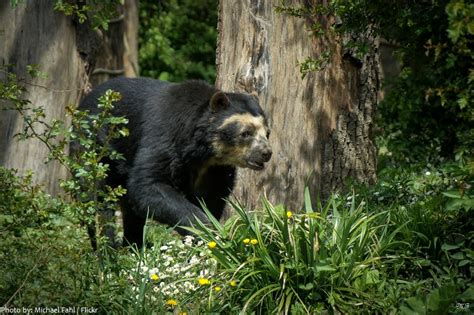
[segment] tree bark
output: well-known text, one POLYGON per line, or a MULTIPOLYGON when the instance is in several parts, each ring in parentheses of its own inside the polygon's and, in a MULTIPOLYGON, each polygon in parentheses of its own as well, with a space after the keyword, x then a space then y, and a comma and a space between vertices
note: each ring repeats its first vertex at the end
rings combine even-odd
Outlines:
MULTIPOLYGON (((47 120, 57 119, 66 120, 65 111, 66 106, 73 106, 78 104, 82 96, 90 90, 92 84, 97 84, 109 78, 110 74, 98 71, 93 75, 95 68, 118 70, 124 75, 124 46, 135 51, 136 40, 131 40, 133 30, 129 32, 129 37, 124 36, 124 21, 133 20, 133 14, 137 14, 136 10, 127 13, 127 17, 111 24, 108 32, 93 30, 88 23, 80 24, 72 18, 53 10, 55 0, 31 0, 23 2, 13 9, 8 1, 0 1, 0 65, 12 65, 8 67, 21 78, 27 78, 26 65, 37 64, 49 77, 45 79, 39 78, 28 80, 26 97, 34 106, 44 106, 47 120), (130 38, 131 43, 124 44, 124 38, 130 38)), ((31 169, 34 173, 34 183, 44 185, 48 192, 55 194, 59 192, 58 178, 66 178, 66 171, 56 161, 44 165, 48 153, 47 148, 37 140, 19 141, 13 137, 23 129, 23 119, 15 111, 0 111, 0 166, 18 169, 20 173, 31 169)), ((136 64, 136 55, 130 54, 127 61, 136 64)), ((138 0, 127 0, 127 5, 136 7, 138 0)), ((7 105, 0 103, 0 109, 7 105)))
MULTIPOLYGON (((313 202, 318 197, 326 198, 330 193, 345 188, 345 179, 352 178, 363 183, 369 183, 375 181, 376 153, 371 133, 374 113, 377 101, 377 53, 374 49, 359 60, 353 52, 344 50, 336 37, 327 30, 332 21, 322 17, 319 21, 326 30, 324 36, 315 38, 307 31, 310 20, 277 13, 275 7, 281 1, 220 1, 218 31, 219 29, 217 64, 218 68, 217 87, 225 91, 240 91, 257 94, 261 104, 269 119, 272 131, 270 139, 274 154, 269 164, 262 173, 249 170, 239 170, 235 193, 238 199, 250 207, 256 206, 262 194, 266 194, 270 201, 284 204, 291 209, 298 209, 303 205, 304 188, 308 186, 313 202), (303 80, 297 64, 307 57, 318 58, 328 49, 332 54, 323 70, 308 73, 303 80)), ((315 5, 314 1, 292 1, 289 6, 315 5)), ((373 38, 365 35, 364 40, 374 43, 373 38)))
POLYGON ((125 73, 123 74, 128 77, 136 77, 139 75, 138 54, 138 36, 139 22, 138 7, 139 5, 138 0, 125 0, 124 5, 124 28, 125 26, 124 35, 124 54, 123 59, 125 73))
MULTIPOLYGON (((27 81, 31 84, 44 86, 45 88, 28 84, 25 98, 29 99, 35 106, 44 106, 47 120, 58 119, 65 119, 65 106, 79 102, 82 92, 87 85, 87 64, 77 51, 75 26, 72 21, 61 13, 53 11, 53 1, 30 1, 20 4, 15 8, 10 7, 9 1, 2 1, 0 5, 0 44, 0 61, 2 65, 11 65, 10 69, 20 78, 27 78, 26 66, 30 64, 40 65, 40 69, 49 75, 46 79, 38 78, 27 81)), ((53 194, 58 192, 58 178, 64 178, 67 172, 56 162, 44 164, 48 154, 47 149, 40 141, 32 139, 25 141, 19 141, 13 137, 23 129, 23 120, 16 111, 1 111, 0 122, 0 164, 7 168, 17 169, 21 172, 31 170, 35 173, 34 182, 42 184, 53 194)))

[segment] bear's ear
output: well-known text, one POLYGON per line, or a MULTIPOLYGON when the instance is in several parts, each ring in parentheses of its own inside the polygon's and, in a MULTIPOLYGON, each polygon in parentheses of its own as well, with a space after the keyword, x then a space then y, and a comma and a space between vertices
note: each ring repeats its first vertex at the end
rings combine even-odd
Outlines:
POLYGON ((230 102, 228 98, 223 91, 217 91, 212 97, 210 101, 210 108, 213 113, 215 113, 223 109, 227 108, 230 104, 230 102))

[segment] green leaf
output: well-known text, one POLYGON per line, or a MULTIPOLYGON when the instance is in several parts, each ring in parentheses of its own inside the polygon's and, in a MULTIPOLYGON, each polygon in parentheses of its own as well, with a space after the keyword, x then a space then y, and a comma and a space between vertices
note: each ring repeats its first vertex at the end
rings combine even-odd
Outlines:
POLYGON ((467 290, 465 291, 460 295, 459 294, 459 299, 462 301, 474 301, 474 285, 471 284, 467 290))
POLYGON ((336 271, 337 269, 326 264, 319 264, 315 266, 317 272, 329 272, 336 271))
POLYGON ((456 190, 454 190, 450 191, 442 192, 443 195, 448 197, 451 198, 460 199, 461 197, 461 196, 460 192, 456 190))
POLYGON ((313 289, 314 288, 314 284, 310 282, 311 283, 304 284, 306 285, 300 284, 298 287, 303 290, 307 290, 308 291, 313 289))
POLYGON ((26 1, 24 0, 10 0, 10 5, 13 9, 14 8, 20 3, 26 1))
POLYGON ((366 273, 366 283, 369 284, 376 284, 380 282, 380 278, 379 280, 380 275, 378 270, 371 270, 366 273))
POLYGON ((446 209, 450 211, 458 210, 463 209, 470 210, 474 209, 474 199, 468 198, 464 198, 466 199, 453 199, 449 201, 446 205, 446 209))
POLYGON ((443 251, 447 251, 459 248, 459 245, 452 245, 444 243, 441 247, 441 248, 443 251))
POLYGON ((473 35, 474 33, 474 20, 472 21, 470 21, 467 25, 467 29, 469 34, 473 35))
POLYGON ((314 212, 312 206, 310 194, 309 189, 308 187, 305 187, 304 194, 304 199, 305 209, 306 213, 312 213, 314 212))
POLYGON ((458 265, 460 267, 466 266, 467 265, 471 263, 473 263, 469 260, 461 260, 458 265))
POLYGON ((457 288, 453 285, 449 284, 439 288, 435 289, 429 294, 427 303, 428 309, 430 314, 447 314, 449 309, 450 304, 454 302, 457 295, 457 288))
POLYGON ((457 260, 461 260, 465 258, 465 256, 463 252, 456 252, 455 254, 451 255, 452 258, 457 260))
POLYGON ((405 300, 406 305, 403 305, 400 310, 401 310, 401 314, 407 315, 420 314, 427 314, 427 310, 424 301, 419 297, 412 297, 405 300))
POLYGON ((129 136, 129 130, 126 128, 122 128, 118 131, 119 133, 122 137, 126 137, 129 136))

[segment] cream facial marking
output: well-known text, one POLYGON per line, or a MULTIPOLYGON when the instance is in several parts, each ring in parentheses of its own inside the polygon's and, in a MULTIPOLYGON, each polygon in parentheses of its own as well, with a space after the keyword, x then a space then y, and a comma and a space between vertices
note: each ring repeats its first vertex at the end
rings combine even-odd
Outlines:
POLYGON ((229 165, 257 170, 262 170, 265 163, 271 158, 271 149, 268 140, 269 129, 263 116, 254 116, 249 113, 243 113, 233 115, 224 120, 218 128, 222 133, 221 135, 217 134, 212 144, 214 148, 216 161, 218 164, 229 165))
POLYGON ((236 122, 241 124, 243 126, 252 126, 256 131, 256 136, 262 136, 266 138, 267 131, 265 125, 263 116, 254 116, 248 113, 241 114, 236 114, 224 120, 222 124, 218 129, 223 129, 228 125, 236 122))

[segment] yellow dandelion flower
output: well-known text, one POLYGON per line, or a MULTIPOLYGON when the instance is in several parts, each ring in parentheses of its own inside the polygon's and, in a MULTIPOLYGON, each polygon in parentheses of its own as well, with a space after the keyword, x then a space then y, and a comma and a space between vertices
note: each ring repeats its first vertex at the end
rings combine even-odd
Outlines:
POLYGON ((248 238, 247 238, 243 240, 244 245, 245 244, 249 244, 250 243, 250 239, 248 238))
POLYGON ((217 286, 214 288, 215 292, 220 292, 221 291, 221 287, 219 286, 217 286))
POLYGON ((286 214, 287 218, 291 218, 293 214, 291 211, 287 211, 286 214))
POLYGON ((177 314, 182 315, 186 315, 189 313, 182 311, 184 312, 180 312, 177 314))
POLYGON ((253 245, 254 245, 258 244, 258 240, 257 239, 253 239, 249 242, 253 245))
POLYGON ((158 281, 159 279, 158 275, 155 273, 154 273, 150 275, 150 279, 154 281, 158 281))
POLYGON ((210 282, 208 279, 204 278, 199 278, 198 281, 199 284, 203 286, 205 285, 209 285, 210 283, 210 282))
POLYGON ((231 287, 236 287, 237 286, 237 282, 235 280, 231 280, 229 284, 230 284, 231 287))
POLYGON ((213 241, 212 241, 208 243, 208 247, 211 249, 214 249, 217 245, 217 243, 213 241))
POLYGON ((174 307, 178 304, 176 300, 172 299, 170 299, 166 301, 166 305, 174 307))

